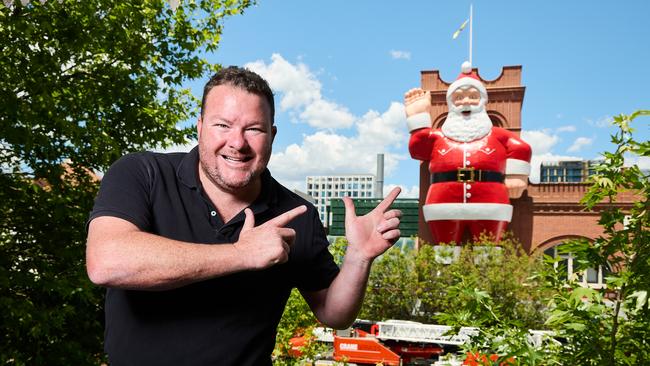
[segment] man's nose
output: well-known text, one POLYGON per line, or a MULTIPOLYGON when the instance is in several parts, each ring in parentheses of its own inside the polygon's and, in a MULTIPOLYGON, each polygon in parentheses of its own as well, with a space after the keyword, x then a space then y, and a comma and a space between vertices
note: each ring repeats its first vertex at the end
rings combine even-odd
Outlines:
POLYGON ((248 145, 246 138, 244 129, 232 129, 228 136, 228 145, 232 148, 238 150, 242 149, 248 145))

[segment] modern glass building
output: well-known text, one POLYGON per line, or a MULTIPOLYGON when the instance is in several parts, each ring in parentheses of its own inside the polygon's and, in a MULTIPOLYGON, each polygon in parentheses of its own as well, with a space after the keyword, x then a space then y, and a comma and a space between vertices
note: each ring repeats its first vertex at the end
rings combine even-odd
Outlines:
POLYGON ((580 160, 576 161, 543 162, 540 167, 540 183, 579 183, 586 182, 589 176, 594 173, 594 167, 601 162, 600 161, 594 160, 580 160))
POLYGON ((315 205, 319 212, 321 220, 326 227, 331 226, 331 219, 327 214, 327 208, 332 198, 341 198, 347 196, 354 199, 359 198, 373 198, 376 184, 377 184, 375 175, 369 174, 361 174, 359 175, 339 175, 317 176, 307 176, 306 180, 307 186, 307 194, 314 198, 315 205))

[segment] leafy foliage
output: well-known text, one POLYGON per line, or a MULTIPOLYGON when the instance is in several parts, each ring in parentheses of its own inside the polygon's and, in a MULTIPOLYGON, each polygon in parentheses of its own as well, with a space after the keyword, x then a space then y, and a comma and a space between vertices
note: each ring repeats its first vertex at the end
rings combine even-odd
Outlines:
MULTIPOLYGON (((360 318, 378 321, 390 319, 412 320, 426 323, 464 326, 479 325, 489 326, 501 322, 508 322, 525 329, 542 328, 544 320, 542 312, 544 305, 543 300, 547 295, 532 276, 535 271, 541 269, 542 262, 525 254, 515 240, 507 239, 500 243, 501 250, 486 250, 481 247, 495 245, 484 238, 475 244, 479 248, 463 247, 457 260, 449 264, 442 254, 429 245, 424 245, 418 250, 394 247, 375 260, 370 274, 360 318)), ((290 357, 286 355, 285 339, 295 335, 310 334, 306 331, 318 324, 297 291, 289 300, 278 330, 277 356, 284 355, 282 359, 276 359, 276 364, 289 364, 290 357)), ((347 242, 340 237, 331 248, 336 259, 342 259, 347 242)), ((304 354, 302 358, 291 360, 297 362, 313 359, 322 349, 314 353, 304 354)))
MULTIPOLYGON (((603 266, 608 274, 605 288, 586 288, 579 285, 576 278, 566 277, 566 269, 554 265, 557 260, 546 258, 547 265, 534 275, 540 286, 550 293, 548 315, 545 325, 554 332, 552 337, 542 337, 541 345, 532 348, 527 334, 510 322, 501 320, 481 329, 480 335, 464 346, 466 351, 475 354, 493 354, 497 356, 494 364, 505 361, 514 356, 517 364, 532 365, 640 365, 650 363, 650 311, 648 301, 650 285, 650 217, 649 213, 650 177, 635 165, 624 167, 626 157, 650 157, 650 141, 637 142, 634 138, 630 123, 639 116, 650 115, 650 111, 638 111, 628 116, 622 115, 615 117, 613 122, 620 130, 611 137, 616 151, 603 153, 605 159, 596 169, 591 186, 582 201, 587 210, 601 210, 600 223, 604 234, 592 241, 575 240, 563 245, 562 250, 574 255, 574 273, 597 265, 603 266), (637 200, 628 207, 612 204, 623 194, 634 194, 637 200)), ((483 318, 492 318, 488 311, 493 304, 489 296, 482 306, 474 309, 473 316, 481 313, 483 318)))
POLYGON ((375 262, 370 278, 369 286, 361 316, 372 320, 393 319, 406 319, 437 324, 447 324, 460 322, 489 325, 502 318, 516 320, 523 326, 537 328, 542 327, 543 291, 538 291, 539 286, 530 277, 542 265, 539 261, 525 254, 515 240, 508 238, 499 243, 500 249, 493 249, 494 244, 483 238, 472 245, 462 247, 456 260, 445 260, 445 255, 452 256, 452 246, 447 253, 425 244, 417 251, 401 251, 394 247, 375 262), (488 299, 497 299, 494 305, 489 305, 493 313, 491 320, 477 315, 479 309, 486 309, 488 299))
MULTIPOLYGON (((574 282, 562 283, 563 291, 558 291, 553 300, 554 309, 547 323, 555 328, 559 336, 567 339, 566 346, 560 350, 560 358, 567 363, 587 365, 617 365, 646 364, 650 362, 650 311, 647 299, 650 288, 650 217, 649 212, 650 176, 639 169, 638 165, 624 166, 625 159, 632 156, 650 157, 650 141, 635 141, 631 122, 638 117, 650 115, 650 111, 637 111, 630 115, 615 116, 613 122, 620 130, 612 136, 612 142, 616 147, 614 152, 604 152, 604 162, 596 168, 596 173, 592 178, 592 186, 581 201, 587 209, 602 209, 600 221, 604 233, 591 244, 584 241, 574 241, 565 248, 575 255, 578 271, 594 264, 601 265, 608 269, 609 275, 606 279, 606 288, 601 289, 579 288, 574 282), (620 195, 634 193, 638 199, 627 209, 607 204, 616 201, 620 195)), ((559 283, 552 273, 547 273, 548 283, 559 283)))
POLYGON ((102 316, 103 290, 92 286, 84 273, 85 223, 97 189, 97 182, 90 171, 103 171, 123 153, 149 148, 162 148, 185 141, 195 133, 189 128, 177 128, 178 123, 196 114, 196 98, 180 86, 188 80, 200 77, 219 68, 200 57, 203 52, 215 50, 219 41, 224 17, 241 13, 251 2, 247 0, 185 0, 175 12, 162 0, 109 1, 105 0, 33 2, 23 6, 18 0, 8 7, 0 4, 0 66, 3 71, 0 81, 0 268, 1 339, 0 364, 98 364, 102 357, 102 316))

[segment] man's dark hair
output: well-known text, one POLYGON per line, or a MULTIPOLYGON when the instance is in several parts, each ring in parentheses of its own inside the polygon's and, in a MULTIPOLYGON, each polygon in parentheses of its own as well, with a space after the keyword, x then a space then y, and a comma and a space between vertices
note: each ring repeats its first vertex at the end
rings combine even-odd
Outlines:
POLYGON ((265 98, 270 106, 271 118, 271 123, 274 124, 274 100, 273 93, 266 80, 256 73, 244 68, 233 66, 223 68, 213 75, 205 85, 201 105, 201 116, 203 116, 207 95, 213 88, 219 85, 229 85, 243 89, 250 93, 253 93, 265 98))

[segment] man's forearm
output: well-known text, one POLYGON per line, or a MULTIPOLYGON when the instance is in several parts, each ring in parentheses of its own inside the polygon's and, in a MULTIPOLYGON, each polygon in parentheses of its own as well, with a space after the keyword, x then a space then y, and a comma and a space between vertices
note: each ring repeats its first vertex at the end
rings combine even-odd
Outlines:
POLYGON ((318 293, 319 299, 314 297, 312 302, 307 295, 306 297, 319 321, 330 327, 338 329, 344 329, 351 325, 357 317, 362 305, 369 274, 372 262, 356 259, 352 256, 346 254, 341 270, 328 289, 322 291, 318 293))
POLYGON ((233 245, 208 245, 182 242, 135 230, 129 230, 129 223, 119 219, 99 217, 90 223, 87 247, 87 271, 92 282, 101 286, 147 290, 164 290, 180 287, 191 283, 240 271, 245 269, 233 245), (118 229, 113 228, 117 225, 118 229))

